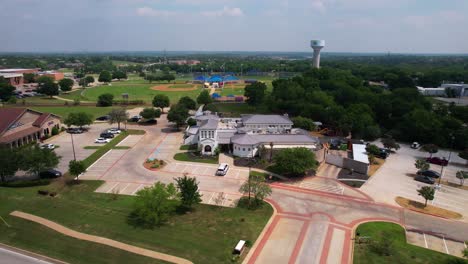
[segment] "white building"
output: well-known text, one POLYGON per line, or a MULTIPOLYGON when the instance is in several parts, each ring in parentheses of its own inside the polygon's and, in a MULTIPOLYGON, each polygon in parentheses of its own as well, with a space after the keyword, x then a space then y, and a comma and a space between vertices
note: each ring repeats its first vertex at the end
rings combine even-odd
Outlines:
POLYGON ((293 122, 289 119, 287 115, 243 115, 239 118, 222 118, 209 112, 195 117, 197 125, 186 128, 184 144, 197 144, 203 155, 213 155, 218 147, 221 150, 231 152, 234 156, 245 157, 253 157, 257 155, 260 148, 263 146, 270 149, 272 144, 274 149, 298 147, 305 147, 315 151, 320 145, 318 138, 312 137, 305 131, 292 128, 293 122))
POLYGON ((446 91, 448 89, 452 89, 454 90, 457 97, 460 96, 468 96, 468 84, 460 83, 461 84, 451 83, 444 83, 439 87, 435 88, 431 88, 417 87, 418 91, 422 94, 426 96, 434 96, 443 97, 447 96, 446 91))

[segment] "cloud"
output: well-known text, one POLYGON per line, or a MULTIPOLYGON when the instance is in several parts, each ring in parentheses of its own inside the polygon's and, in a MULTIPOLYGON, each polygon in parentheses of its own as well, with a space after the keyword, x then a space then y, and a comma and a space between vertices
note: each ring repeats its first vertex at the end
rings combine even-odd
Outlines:
POLYGON ((244 15, 243 11, 239 8, 238 7, 230 8, 226 6, 221 10, 211 11, 207 11, 201 12, 202 15, 208 17, 221 17, 226 16, 235 17, 239 17, 244 16, 244 15))
POLYGON ((311 4, 313 9, 322 13, 324 13, 326 11, 326 7, 324 2, 320 0, 313 0, 311 4))
POLYGON ((176 15, 176 12, 164 10, 160 10, 154 9, 150 7, 140 7, 142 8, 137 8, 136 12, 138 16, 160 17, 166 17, 176 15))

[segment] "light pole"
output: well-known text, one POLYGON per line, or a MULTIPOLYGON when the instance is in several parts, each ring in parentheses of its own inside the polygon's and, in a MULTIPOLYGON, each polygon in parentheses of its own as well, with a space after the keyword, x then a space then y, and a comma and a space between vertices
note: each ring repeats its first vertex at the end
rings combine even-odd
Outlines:
POLYGON ((74 145, 73 135, 74 134, 70 133, 72 145, 72 147, 74 159, 76 162, 76 157, 74 145))
MULTIPOLYGON (((455 136, 451 135, 451 142, 449 154, 447 163, 447 167, 449 162, 450 162, 452 151, 454 139, 454 137, 455 136)), ((441 181, 441 179, 443 175, 444 169, 445 166, 441 166, 441 174, 439 178, 438 184, 440 187, 441 181)))

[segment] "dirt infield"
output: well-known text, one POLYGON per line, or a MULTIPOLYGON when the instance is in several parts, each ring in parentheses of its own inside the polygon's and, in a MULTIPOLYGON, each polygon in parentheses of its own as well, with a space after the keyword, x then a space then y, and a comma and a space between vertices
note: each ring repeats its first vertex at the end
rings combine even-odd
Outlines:
POLYGON ((191 91, 196 90, 198 89, 198 85, 194 84, 192 87, 188 88, 171 88, 169 87, 175 85, 173 84, 161 84, 163 85, 158 85, 151 87, 152 90, 161 91, 175 92, 178 91, 191 91))

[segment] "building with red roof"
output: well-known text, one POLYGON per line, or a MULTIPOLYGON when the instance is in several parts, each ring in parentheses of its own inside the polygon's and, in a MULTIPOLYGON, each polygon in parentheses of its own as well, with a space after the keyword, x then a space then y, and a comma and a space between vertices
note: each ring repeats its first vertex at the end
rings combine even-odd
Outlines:
POLYGON ((59 116, 53 114, 40 112, 25 108, 0 108, 0 144, 5 144, 11 147, 16 147, 36 141, 52 133, 52 130, 55 126, 58 130, 61 125, 61 120, 59 116))

